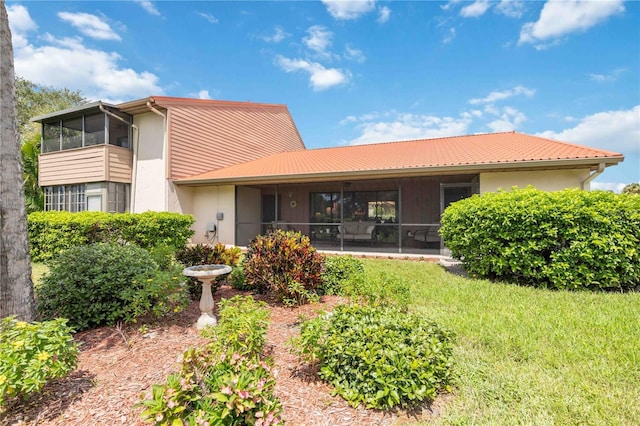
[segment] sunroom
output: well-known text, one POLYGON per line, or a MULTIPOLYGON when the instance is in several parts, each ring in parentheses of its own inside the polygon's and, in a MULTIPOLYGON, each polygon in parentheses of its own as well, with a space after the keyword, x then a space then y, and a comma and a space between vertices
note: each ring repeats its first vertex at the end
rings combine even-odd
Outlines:
POLYGON ((90 210, 116 212, 128 211, 131 174, 133 164, 132 117, 118 110, 115 106, 97 102, 36 117, 31 121, 40 122, 42 127, 41 154, 39 160, 39 184, 43 189, 45 197, 45 210, 58 210, 79 211, 90 210))

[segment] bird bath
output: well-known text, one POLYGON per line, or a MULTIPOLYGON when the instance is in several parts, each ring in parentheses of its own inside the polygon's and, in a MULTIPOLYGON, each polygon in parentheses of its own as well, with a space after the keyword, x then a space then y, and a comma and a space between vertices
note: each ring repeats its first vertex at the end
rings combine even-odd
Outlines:
POLYGON ((185 268, 182 272, 183 275, 196 278, 202 284, 202 293, 200 301, 200 305, 201 315, 196 324, 197 329, 202 329, 209 325, 216 325, 217 321, 213 313, 214 303, 211 286, 218 276, 227 274, 231 272, 232 268, 226 265, 217 265, 200 265, 185 268))

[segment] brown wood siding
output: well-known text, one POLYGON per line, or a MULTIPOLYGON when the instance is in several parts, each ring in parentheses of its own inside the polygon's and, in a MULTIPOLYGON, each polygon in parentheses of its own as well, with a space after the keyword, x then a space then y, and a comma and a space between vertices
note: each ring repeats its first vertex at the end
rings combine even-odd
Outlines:
POLYGON ((46 186, 108 181, 128 183, 131 181, 132 155, 131 151, 123 148, 106 145, 102 145, 84 148, 41 154, 39 161, 39 186, 46 186))
POLYGON ((187 106, 183 105, 169 106, 170 168, 170 178, 178 179, 248 161, 281 152, 304 149, 304 145, 292 120, 285 106, 258 106, 250 105, 214 106, 187 106))

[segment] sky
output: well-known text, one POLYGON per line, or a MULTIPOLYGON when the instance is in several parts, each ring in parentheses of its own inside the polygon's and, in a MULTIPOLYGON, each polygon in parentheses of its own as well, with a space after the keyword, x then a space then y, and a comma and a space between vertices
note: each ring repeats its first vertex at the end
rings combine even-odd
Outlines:
POLYGON ((88 99, 116 103, 157 95, 267 103, 287 105, 307 148, 313 148, 496 132, 515 131, 618 152, 625 156, 624 162, 608 169, 592 183, 592 188, 620 191, 625 184, 640 181, 640 2, 617 0, 505 1, 317 1, 134 1, 7 1, 17 75, 40 85, 78 90, 88 99))

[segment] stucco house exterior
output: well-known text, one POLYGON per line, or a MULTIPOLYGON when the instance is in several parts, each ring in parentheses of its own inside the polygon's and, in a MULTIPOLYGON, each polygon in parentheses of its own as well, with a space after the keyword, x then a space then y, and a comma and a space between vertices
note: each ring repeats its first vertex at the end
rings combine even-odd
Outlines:
POLYGON ((589 183, 607 167, 623 162, 622 154, 513 132, 475 135, 307 150, 286 105, 176 98, 155 96, 115 105, 98 102, 33 118, 42 124, 42 153, 40 157, 39 183, 45 190, 45 210, 97 210, 117 212, 170 211, 191 214, 196 217, 194 243, 219 241, 226 244, 243 246, 258 234, 272 228, 295 229, 309 235, 317 247, 338 250, 363 250, 416 253, 442 249, 437 233, 441 212, 452 202, 473 194, 530 185, 550 191, 573 187, 589 190, 589 183))

